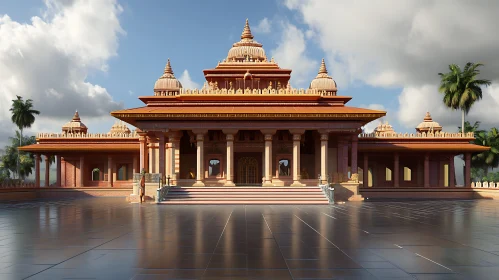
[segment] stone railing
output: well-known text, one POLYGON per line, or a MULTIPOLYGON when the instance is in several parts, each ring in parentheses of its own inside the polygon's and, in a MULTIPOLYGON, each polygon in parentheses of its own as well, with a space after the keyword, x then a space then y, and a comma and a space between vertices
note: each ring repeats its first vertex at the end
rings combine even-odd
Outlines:
POLYGON ((159 91, 155 92, 155 96, 172 96, 195 95, 260 95, 304 95, 327 96, 336 96, 336 93, 322 90, 312 89, 290 89, 286 88, 276 89, 250 89, 248 88, 244 90, 242 89, 228 89, 224 88, 220 89, 183 89, 183 88, 178 91, 161 92, 159 91))
POLYGON ((0 182, 0 189, 13 188, 35 188, 35 183, 33 182, 25 182, 19 183, 21 182, 8 181, 4 181, 6 182, 0 182))
POLYGON ((139 136, 135 131, 131 133, 85 133, 87 134, 79 133, 38 133, 35 138, 91 138, 139 138, 139 136))
POLYGON ((433 132, 424 133, 426 132, 418 133, 394 133, 390 132, 386 133, 380 132, 374 132, 372 133, 363 133, 359 134, 359 138, 474 138, 474 132, 460 133, 439 132, 431 133, 433 132))
POLYGON ((490 182, 484 181, 486 182, 472 182, 471 185, 472 188, 499 188, 499 182, 490 182))

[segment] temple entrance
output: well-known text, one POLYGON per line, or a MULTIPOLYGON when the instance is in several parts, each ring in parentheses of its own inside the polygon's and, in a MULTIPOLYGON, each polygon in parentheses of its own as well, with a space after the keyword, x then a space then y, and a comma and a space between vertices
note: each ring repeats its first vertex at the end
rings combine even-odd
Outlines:
POLYGON ((261 183, 258 178, 259 170, 258 160, 254 157, 240 157, 237 162, 237 177, 236 184, 243 185, 260 185, 261 183))

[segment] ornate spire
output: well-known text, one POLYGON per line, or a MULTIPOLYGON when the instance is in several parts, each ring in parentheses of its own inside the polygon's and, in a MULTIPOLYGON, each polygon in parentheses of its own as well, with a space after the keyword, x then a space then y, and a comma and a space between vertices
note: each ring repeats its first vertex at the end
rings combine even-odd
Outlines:
POLYGON ((72 119, 74 121, 80 121, 80 118, 77 110, 76 110, 74 115, 72 119))
POLYGON ((173 76, 174 74, 172 69, 171 67, 170 60, 168 57, 167 63, 164 70, 164 76, 167 75, 171 75, 173 76))
POLYGON ((323 57, 321 64, 318 74, 326 74, 326 75, 328 74, 324 58, 323 57))
POLYGON ((241 39, 248 39, 252 40, 254 37, 251 32, 248 19, 246 19, 246 21, 241 37, 241 39))
POLYGON ((426 112, 426 114, 424 118, 424 122, 431 122, 433 121, 430 113, 428 112, 426 112))

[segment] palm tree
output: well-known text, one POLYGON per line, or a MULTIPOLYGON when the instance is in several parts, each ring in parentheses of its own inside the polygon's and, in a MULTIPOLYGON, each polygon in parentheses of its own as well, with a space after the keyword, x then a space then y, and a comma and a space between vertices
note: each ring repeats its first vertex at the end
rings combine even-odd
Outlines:
MULTIPOLYGON (((25 102, 21 96, 17 96, 17 99, 13 100, 12 107, 9 109, 12 113, 11 119, 14 124, 18 127, 20 131, 20 135, 19 139, 20 141, 19 146, 22 146, 23 132, 23 128, 30 128, 33 123, 34 123, 35 119, 34 115, 38 115, 41 113, 38 111, 33 109, 33 104, 31 99, 27 99, 25 102)), ((20 154, 18 150, 17 169, 18 178, 19 178, 20 172, 20 154)))
POLYGON ((490 150, 485 151, 473 154, 472 157, 472 162, 478 167, 482 167, 484 170, 485 176, 487 175, 489 167, 496 168, 499 166, 499 132, 497 128, 491 128, 491 130, 487 132, 483 131, 479 132, 476 136, 474 143, 475 144, 483 146, 490 147, 490 150))
POLYGON ((26 152, 18 150, 19 143, 32 144, 36 143, 36 139, 35 136, 23 136, 22 142, 20 139, 20 132, 16 131, 15 137, 9 137, 10 145, 6 146, 4 155, 0 159, 2 163, 4 170, 10 173, 17 173, 19 178, 23 178, 30 175, 35 165, 35 162, 33 154, 26 152))
POLYGON ((450 72, 446 73, 437 73, 441 77, 441 81, 439 91, 444 94, 443 101, 445 105, 453 110, 462 110, 462 123, 461 127, 466 128, 464 124, 465 118, 476 101, 482 99, 482 91, 481 86, 487 86, 491 84, 490 80, 480 79, 476 79, 480 72, 477 68, 484 64, 468 62, 463 70, 456 64, 449 65, 450 72))
MULTIPOLYGON (((476 121, 472 126, 469 121, 465 121, 464 125, 466 133, 467 132, 473 132, 476 134, 481 133, 479 132, 484 132, 484 130, 479 129, 479 127, 481 123, 480 121, 476 121)), ((462 132, 462 127, 460 126, 459 125, 458 130, 461 134, 462 132)))

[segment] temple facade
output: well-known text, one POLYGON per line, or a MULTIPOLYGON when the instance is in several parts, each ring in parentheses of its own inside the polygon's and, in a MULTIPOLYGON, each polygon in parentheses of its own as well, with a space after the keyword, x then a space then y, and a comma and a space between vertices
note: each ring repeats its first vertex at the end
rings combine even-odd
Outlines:
POLYGON ((222 187, 245 186, 317 186, 319 181, 326 182, 360 181, 361 188, 386 188, 418 187, 425 188, 456 187, 454 161, 456 155, 465 154, 465 187, 470 187, 471 153, 489 149, 469 143, 474 139, 473 133, 446 133, 428 112, 413 133, 396 133, 388 123, 381 123, 373 133, 364 133, 362 129, 366 124, 385 116, 387 112, 347 106, 352 97, 341 95, 323 60, 316 76, 307 89, 292 88, 290 84, 291 70, 281 68, 273 58, 268 59, 262 45, 256 42, 246 21, 240 41, 233 44, 226 58, 213 69, 203 70, 206 81, 201 89, 185 89, 175 76, 169 58, 163 73, 156 82, 152 94, 138 97, 145 105, 141 107, 110 112, 118 120, 108 133, 88 133, 77 111, 71 121, 63 126, 61 133, 38 133, 36 144, 20 148, 34 153, 36 158, 35 175, 37 186, 45 186, 50 181, 47 162, 45 180, 40 183, 40 158, 56 155, 57 187, 131 187, 133 175, 143 170, 149 173, 158 173, 176 186, 217 186, 222 187), (127 125, 135 127, 132 132, 127 125))

